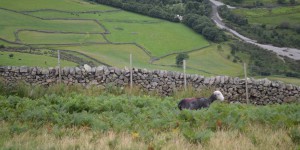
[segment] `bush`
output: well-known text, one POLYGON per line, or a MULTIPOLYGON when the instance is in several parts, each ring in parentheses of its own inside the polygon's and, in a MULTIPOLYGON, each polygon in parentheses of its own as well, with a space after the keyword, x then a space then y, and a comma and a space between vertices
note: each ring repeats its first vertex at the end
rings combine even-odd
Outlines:
POLYGON ((292 128, 289 133, 289 135, 292 140, 295 144, 300 144, 300 132, 299 128, 292 128))
POLYGON ((13 58, 14 56, 14 54, 9 54, 9 58, 13 58))
POLYGON ((176 58, 176 65, 179 67, 183 65, 183 60, 187 60, 189 57, 190 56, 186 53, 181 53, 177 55, 176 58))
POLYGON ((282 22, 278 27, 282 29, 289 29, 290 27, 290 23, 288 22, 282 22))

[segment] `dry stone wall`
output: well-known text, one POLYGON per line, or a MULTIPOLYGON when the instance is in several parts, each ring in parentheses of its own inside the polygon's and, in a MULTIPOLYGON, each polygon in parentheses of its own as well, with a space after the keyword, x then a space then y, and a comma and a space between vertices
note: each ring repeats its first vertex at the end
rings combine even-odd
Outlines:
MULTIPOLYGON (((90 86, 92 85, 104 88, 107 86, 115 86, 124 87, 130 84, 130 69, 120 69, 112 67, 101 66, 97 67, 92 67, 85 65, 82 67, 65 67, 61 69, 62 83, 69 85, 80 84, 84 86, 90 86)), ((254 104, 261 105, 288 102, 294 100, 299 100, 300 94, 300 87, 295 85, 287 84, 277 81, 272 81, 265 79, 256 80, 257 79, 252 79, 247 79, 249 90, 249 94, 250 102, 254 104)), ((134 69, 133 71, 133 83, 145 91, 156 91, 163 95, 172 95, 176 91, 182 89, 184 85, 184 73, 159 70, 149 71, 145 69, 134 69)), ((187 84, 199 92, 202 88, 211 87, 221 91, 224 95, 226 100, 230 102, 238 102, 245 103, 246 99, 245 84, 246 80, 235 77, 224 76, 206 77, 199 75, 193 75, 187 74, 187 84)), ((14 82, 21 80, 33 85, 44 85, 46 86, 57 83, 59 79, 59 68, 49 68, 29 67, 23 66, 19 67, 13 66, 2 66, 0 69, 0 76, 10 82, 14 82)))

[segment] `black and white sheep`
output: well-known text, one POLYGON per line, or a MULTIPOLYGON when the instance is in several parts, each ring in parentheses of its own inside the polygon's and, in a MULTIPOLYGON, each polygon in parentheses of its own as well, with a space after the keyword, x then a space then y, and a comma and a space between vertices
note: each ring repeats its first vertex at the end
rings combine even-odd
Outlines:
POLYGON ((180 110, 185 109, 195 110, 203 108, 205 108, 209 107, 210 104, 216 100, 224 101, 224 97, 223 94, 219 91, 214 91, 212 95, 208 98, 187 98, 183 99, 178 103, 178 107, 180 110))

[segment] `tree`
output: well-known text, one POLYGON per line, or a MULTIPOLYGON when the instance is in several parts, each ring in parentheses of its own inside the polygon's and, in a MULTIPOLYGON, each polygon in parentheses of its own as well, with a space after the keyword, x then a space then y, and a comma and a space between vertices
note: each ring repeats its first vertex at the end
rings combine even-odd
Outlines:
POLYGON ((185 60, 189 58, 189 55, 186 53, 179 53, 176 57, 176 65, 179 67, 183 65, 183 60, 185 60))

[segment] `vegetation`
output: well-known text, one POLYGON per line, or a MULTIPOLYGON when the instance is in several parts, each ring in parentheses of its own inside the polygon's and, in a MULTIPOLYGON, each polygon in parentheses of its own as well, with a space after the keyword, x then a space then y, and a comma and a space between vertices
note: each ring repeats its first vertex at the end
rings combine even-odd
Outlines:
MULTIPOLYGON (((186 61, 187 71, 187 72, 192 73, 199 73, 199 71, 201 75, 208 76, 226 75, 233 76, 238 76, 242 77, 243 75, 243 69, 242 64, 238 63, 233 63, 232 60, 227 58, 228 55, 232 56, 230 52, 231 52, 230 48, 231 47, 226 44, 222 44, 222 49, 218 50, 217 45, 213 45, 209 47, 201 49, 202 50, 195 51, 188 53, 189 57, 190 58, 186 61)), ((177 55, 169 55, 171 56, 164 57, 164 58, 154 62, 154 64, 156 64, 166 66, 176 66, 175 62, 174 64, 174 59, 175 61, 177 55)))
MULTIPOLYGON (((49 56, 37 55, 25 53, 13 52, 6 52, 0 51, 0 64, 4 66, 11 66, 9 65, 18 66, 30 66, 49 67, 53 67, 57 66, 57 58, 51 57, 49 56)), ((62 60, 61 63, 62 66, 76 66, 77 64, 73 62, 62 60)))
POLYGON ((181 53, 177 55, 176 58, 176 65, 179 67, 183 65, 183 61, 188 59, 189 57, 189 55, 185 53, 181 53))
MULTIPOLYGON (((212 148, 237 147, 242 142, 253 148, 262 149, 273 149, 275 145, 279 149, 295 149, 299 140, 299 126, 300 104, 290 104, 263 106, 257 106, 238 104, 213 103, 210 108, 196 111, 186 110, 180 111, 176 109, 177 103, 182 95, 178 91, 177 96, 161 98, 156 96, 150 96, 136 93, 136 96, 130 96, 126 94, 126 89, 122 89, 111 87, 103 91, 94 87, 85 90, 80 87, 61 86, 57 85, 47 88, 26 85, 19 83, 15 85, 10 83, 9 86, 2 82, 0 83, 0 117, 1 135, 7 135, 0 138, 0 146, 7 148, 17 148, 22 146, 16 143, 27 143, 24 149, 29 149, 35 147, 47 148, 52 147, 72 147, 85 148, 100 145, 110 148, 114 147, 120 149, 123 142, 128 141, 127 147, 146 147, 156 149, 173 147, 174 141, 181 143, 175 146, 180 149, 182 145, 193 148, 212 148), (49 144, 40 141, 48 137, 49 144), (109 140, 103 141, 103 137, 108 137, 109 140), (77 143, 67 142, 68 139, 77 143), (65 142, 60 142, 53 144, 59 140, 65 142), (236 142, 226 142, 232 140, 236 142)), ((209 90, 205 90, 199 95, 206 95, 209 90)))
POLYGON ((225 3, 229 5, 240 7, 249 8, 266 7, 273 7, 285 5, 296 5, 300 3, 295 0, 254 0, 256 1, 252 0, 221 0, 225 3))
POLYGON ((298 27, 300 18, 299 10, 300 6, 294 6, 290 7, 266 8, 245 9, 245 8, 236 9, 232 11, 225 7, 221 7, 219 10, 222 17, 229 21, 228 25, 247 37, 254 39, 261 43, 265 43, 270 44, 281 47, 291 47, 300 48, 300 36, 298 31, 298 27))
POLYGON ((187 14, 184 18, 183 23, 190 27, 198 33, 202 34, 205 37, 209 40, 216 42, 220 42, 228 40, 227 39, 227 38, 223 31, 219 29, 216 28, 214 24, 209 18, 205 16, 201 16, 196 14, 187 14))
MULTIPOLYGON (((91 0, 99 3, 116 7, 146 15, 153 17, 164 19, 175 22, 181 21, 180 16, 184 18, 190 18, 190 15, 197 15, 197 19, 205 16, 209 16, 211 12, 211 7, 208 0, 198 1, 199 0, 181 1, 173 0, 165 1, 159 0, 155 1, 151 1, 145 0, 146 1, 134 0, 127 1, 111 0, 91 0)), ((210 19, 207 19, 196 22, 192 25, 184 23, 193 29, 198 33, 202 34, 206 39, 216 42, 226 41, 225 35, 222 30, 218 30, 216 26, 212 23, 210 19), (204 32, 200 32, 194 27, 203 23, 210 24, 209 29, 208 26, 204 32)))
POLYGON ((298 77, 299 79, 300 68, 296 64, 300 62, 298 61, 294 61, 288 58, 283 59, 285 60, 279 59, 277 55, 273 53, 271 53, 253 45, 240 42, 237 42, 230 45, 232 50, 231 51, 231 55, 232 53, 235 57, 236 61, 241 61, 237 53, 240 52, 245 53, 250 55, 250 59, 248 63, 248 67, 251 75, 256 76, 261 76, 280 75, 284 75, 292 77, 298 77), (277 67, 272 67, 275 66, 277 67))

